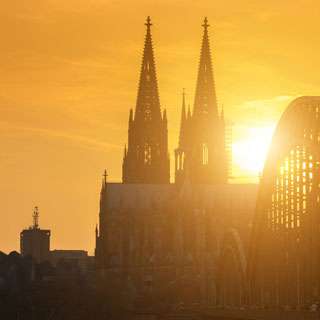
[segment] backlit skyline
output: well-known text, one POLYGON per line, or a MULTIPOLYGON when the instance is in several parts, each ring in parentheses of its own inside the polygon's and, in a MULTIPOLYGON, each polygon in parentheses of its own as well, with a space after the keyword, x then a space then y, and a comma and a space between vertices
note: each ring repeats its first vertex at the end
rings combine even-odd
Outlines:
POLYGON ((94 244, 94 227, 97 220, 100 182, 104 168, 108 169, 110 181, 119 181, 121 177, 121 162, 127 134, 128 111, 135 106, 145 29, 144 22, 147 15, 151 16, 153 23, 152 29, 161 104, 168 112, 171 161, 178 137, 182 88, 186 88, 187 103, 193 103, 202 31, 201 25, 204 16, 208 16, 210 24, 210 38, 217 94, 220 107, 224 106, 226 117, 233 125, 234 161, 233 176, 249 177, 248 181, 256 181, 272 131, 282 112, 291 100, 300 95, 317 95, 319 90, 317 75, 318 64, 317 17, 320 5, 313 1, 287 1, 262 3, 258 1, 227 1, 223 4, 206 1, 139 1, 133 7, 129 1, 58 1, 11 1, 2 5, 0 25, 0 57, 1 61, 0 84, 1 133, 0 172, 2 177, 0 210, 4 219, 0 227, 1 250, 18 249, 19 232, 30 224, 33 207, 38 204, 40 211, 40 226, 52 229, 53 248, 83 248, 92 252, 94 244), (247 168, 245 156, 253 148, 260 145, 259 154, 247 168))

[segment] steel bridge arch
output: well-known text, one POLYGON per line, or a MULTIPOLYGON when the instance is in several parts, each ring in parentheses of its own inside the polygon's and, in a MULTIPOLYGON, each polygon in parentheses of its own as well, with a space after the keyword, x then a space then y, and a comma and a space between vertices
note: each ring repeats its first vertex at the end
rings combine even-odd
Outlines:
POLYGON ((260 183, 250 245, 248 265, 248 273, 250 292, 250 303, 266 307, 301 308, 316 302, 320 297, 320 97, 300 97, 291 103, 282 116, 274 134, 260 183))

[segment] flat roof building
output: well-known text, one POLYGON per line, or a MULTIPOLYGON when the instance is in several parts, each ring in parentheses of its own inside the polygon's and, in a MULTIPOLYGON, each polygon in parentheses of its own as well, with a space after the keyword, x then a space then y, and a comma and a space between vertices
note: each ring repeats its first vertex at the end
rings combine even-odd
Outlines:
POLYGON ((27 229, 24 229, 20 234, 20 251, 23 256, 31 256, 38 263, 49 260, 50 252, 50 234, 51 234, 50 230, 40 229, 38 221, 39 221, 39 212, 38 207, 35 207, 33 215, 33 225, 27 229))

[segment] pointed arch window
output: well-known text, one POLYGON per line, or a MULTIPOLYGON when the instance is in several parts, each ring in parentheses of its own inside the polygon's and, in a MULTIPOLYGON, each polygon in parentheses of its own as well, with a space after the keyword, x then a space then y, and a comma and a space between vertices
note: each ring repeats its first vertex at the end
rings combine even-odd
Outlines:
POLYGON ((152 149, 150 144, 146 144, 145 146, 144 155, 144 162, 145 164, 149 165, 151 164, 152 154, 152 149))
POLYGON ((177 150, 175 161, 176 161, 175 167, 176 165, 176 171, 180 171, 184 170, 185 166, 185 152, 183 150, 179 149, 180 150, 177 150))
POLYGON ((151 120, 151 112, 150 105, 146 105, 146 108, 144 114, 145 118, 144 116, 145 120, 151 120))
POLYGON ((209 161, 209 152, 208 145, 207 143, 203 143, 202 146, 202 164, 204 165, 208 165, 209 161))
POLYGON ((180 170, 184 170, 185 164, 185 153, 184 150, 181 154, 181 157, 180 170))

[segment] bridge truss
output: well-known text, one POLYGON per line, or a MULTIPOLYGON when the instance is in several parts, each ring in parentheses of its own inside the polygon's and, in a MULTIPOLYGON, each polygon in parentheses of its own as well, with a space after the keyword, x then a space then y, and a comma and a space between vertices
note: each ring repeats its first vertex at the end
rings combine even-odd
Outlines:
POLYGON ((310 306, 320 300, 320 135, 320 97, 301 97, 291 103, 281 118, 274 135, 260 185, 250 247, 248 264, 249 292, 248 304, 272 308, 299 309, 310 306))

